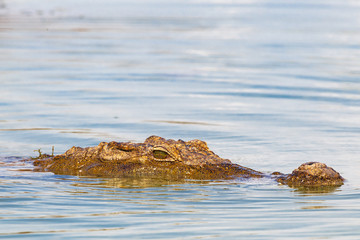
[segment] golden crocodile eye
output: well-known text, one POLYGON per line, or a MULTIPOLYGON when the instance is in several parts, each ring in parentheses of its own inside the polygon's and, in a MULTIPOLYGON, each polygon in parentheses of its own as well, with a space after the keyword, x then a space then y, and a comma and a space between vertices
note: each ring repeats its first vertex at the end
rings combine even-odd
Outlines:
POLYGON ((171 153, 168 150, 161 146, 155 146, 152 151, 153 156, 155 161, 172 162, 176 161, 175 160, 175 159, 171 153))
POLYGON ((154 150, 153 153, 154 158, 163 160, 168 158, 170 156, 167 152, 160 150, 154 150))

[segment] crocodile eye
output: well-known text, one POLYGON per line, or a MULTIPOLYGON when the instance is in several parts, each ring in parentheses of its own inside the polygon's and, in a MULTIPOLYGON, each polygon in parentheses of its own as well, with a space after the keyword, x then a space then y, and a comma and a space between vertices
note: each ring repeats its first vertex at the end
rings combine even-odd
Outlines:
POLYGON ((155 146, 152 152, 154 159, 154 160, 159 161, 176 161, 172 158, 174 157, 164 148, 160 146, 157 146, 156 148, 155 146))
POLYGON ((154 158, 163 160, 168 158, 170 156, 167 152, 160 150, 154 150, 153 153, 154 158))

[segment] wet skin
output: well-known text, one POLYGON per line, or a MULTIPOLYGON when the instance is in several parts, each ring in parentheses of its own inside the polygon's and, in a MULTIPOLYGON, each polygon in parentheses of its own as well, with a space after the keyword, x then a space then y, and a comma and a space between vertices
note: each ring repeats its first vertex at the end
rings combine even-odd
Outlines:
POLYGON ((339 186, 343 184, 344 180, 338 172, 322 163, 314 162, 304 163, 290 174, 283 174, 278 172, 268 175, 262 173, 233 163, 229 160, 221 158, 209 149, 205 141, 198 140, 184 141, 180 140, 176 141, 171 139, 167 140, 157 136, 151 136, 143 143, 117 142, 101 143, 97 146, 84 148, 78 147, 73 147, 63 154, 52 156, 45 155, 40 158, 35 159, 33 163, 36 166, 35 171, 48 171, 58 174, 62 174, 107 177, 141 177, 154 176, 169 179, 218 179, 247 178, 257 178, 270 177, 282 184, 286 184, 290 186, 339 186))

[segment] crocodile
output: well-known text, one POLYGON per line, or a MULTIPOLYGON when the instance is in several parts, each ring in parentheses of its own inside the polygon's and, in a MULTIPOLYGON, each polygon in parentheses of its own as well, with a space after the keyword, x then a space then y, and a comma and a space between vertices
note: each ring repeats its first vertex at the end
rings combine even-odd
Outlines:
POLYGON ((39 157, 34 159, 33 163, 35 171, 48 171, 58 174, 85 176, 112 177, 120 178, 123 177, 147 177, 154 176, 162 178, 175 179, 197 179, 201 180, 214 179, 255 178, 264 178, 266 177, 275 179, 278 183, 294 187, 340 186, 344 183, 344 179, 337 171, 323 163, 317 162, 308 162, 301 165, 290 174, 285 174, 278 172, 267 174, 233 163, 230 160, 221 158, 208 148, 207 143, 197 139, 188 141, 167 139, 156 136, 150 136, 143 143, 123 142, 101 142, 98 146, 82 148, 83 147, 72 147, 63 154, 52 156, 44 154, 39 157))

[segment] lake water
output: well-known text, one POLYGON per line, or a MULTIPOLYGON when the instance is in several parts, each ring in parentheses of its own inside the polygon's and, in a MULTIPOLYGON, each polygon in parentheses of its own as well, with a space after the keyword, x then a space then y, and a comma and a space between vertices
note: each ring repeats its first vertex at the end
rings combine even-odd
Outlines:
POLYGON ((39 239, 116 239, 120 238, 157 239, 360 239, 360 2, 355 0, 334 1, 324 0, 305 1, 267 0, 172 0, 107 1, 65 0, 0 0, 0 238, 39 239), (113 179, 55 175, 51 173, 31 172, 32 166, 19 160, 36 155, 36 148, 51 154, 51 146, 58 155, 73 146, 93 146, 102 141, 143 141, 151 135, 184 140, 203 139, 215 153, 234 162, 266 173, 274 171, 290 172, 303 162, 318 161, 326 163, 341 173, 348 180, 340 188, 306 192, 279 185, 270 180, 254 180, 161 182, 150 179, 113 179))

